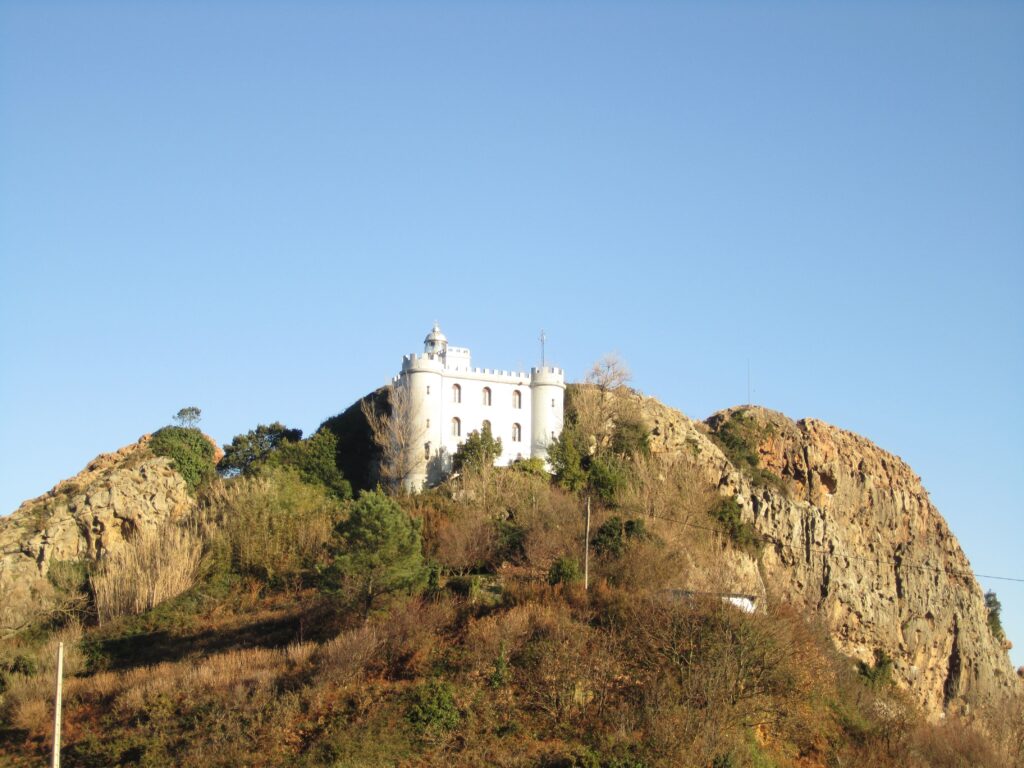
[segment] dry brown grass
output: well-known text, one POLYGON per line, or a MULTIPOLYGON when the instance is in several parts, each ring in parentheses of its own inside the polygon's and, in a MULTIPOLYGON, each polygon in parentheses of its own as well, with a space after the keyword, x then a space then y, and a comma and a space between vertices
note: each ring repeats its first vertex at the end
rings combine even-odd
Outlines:
POLYGON ((203 544, 199 536, 191 530, 168 522, 156 528, 140 530, 135 536, 130 545, 109 555, 102 560, 98 572, 91 577, 98 619, 101 624, 120 616, 140 614, 189 589, 195 584, 202 556, 203 544))
POLYGON ((114 711, 123 716, 143 715, 161 698, 186 702, 196 700, 202 695, 217 691, 248 698, 259 692, 273 693, 279 681, 285 676, 303 673, 312 667, 318 646, 314 643, 296 643, 280 649, 256 648, 234 650, 209 656, 197 662, 169 662, 123 671, 102 672, 88 677, 71 679, 66 682, 67 700, 71 703, 90 703, 111 706, 114 711))
POLYGON ((333 639, 323 644, 316 650, 315 659, 321 678, 327 682, 337 685, 346 685, 360 678, 374 659, 379 655, 383 642, 380 631, 376 626, 365 624, 359 627, 343 632, 333 639))

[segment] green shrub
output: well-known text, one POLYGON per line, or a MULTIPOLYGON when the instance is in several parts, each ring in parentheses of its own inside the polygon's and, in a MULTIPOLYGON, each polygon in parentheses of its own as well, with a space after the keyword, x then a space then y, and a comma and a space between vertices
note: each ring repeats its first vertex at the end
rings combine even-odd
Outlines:
POLYGON ((616 516, 609 519, 598 528, 592 540, 592 546, 595 553, 601 556, 616 558, 622 555, 628 543, 632 540, 642 540, 648 537, 644 521, 636 519, 623 521, 620 517, 616 516))
POLYGON ((349 517, 337 525, 333 539, 334 560, 324 572, 323 585, 330 591, 344 591, 350 597, 361 601, 365 611, 369 611, 377 597, 400 592, 415 593, 425 586, 430 572, 423 557, 420 521, 412 518, 391 498, 381 491, 362 493, 351 509, 349 517))
POLYGON ((238 474, 249 474, 275 450, 286 443, 300 441, 303 431, 296 429, 290 429, 278 421, 269 425, 261 424, 247 433, 236 435, 230 444, 223 445, 224 454, 217 466, 218 471, 229 477, 238 474))
POLYGON ((544 460, 537 457, 526 458, 516 459, 511 466, 514 470, 526 474, 544 478, 551 477, 546 469, 544 460))
POLYGON ((881 688, 892 684, 893 659, 880 649, 876 649, 874 653, 874 665, 862 661, 858 662, 858 672, 870 688, 881 688))
POLYGON ((584 453, 581 447, 576 431, 570 424, 566 424, 561 435, 550 444, 548 450, 548 456, 552 466, 555 478, 559 485, 570 491, 577 491, 585 487, 587 482, 587 474, 582 464, 584 453))
POLYGON ((649 455, 649 428, 640 418, 624 417, 616 424, 611 440, 612 451, 621 456, 644 456, 649 455))
POLYGON ((613 456, 596 457, 591 461, 588 473, 589 482, 596 495, 607 504, 614 504, 619 492, 627 485, 628 477, 625 467, 619 459, 613 456))
POLYGON ((444 681, 432 680, 415 687, 410 693, 406 717, 416 731, 422 736, 439 736, 453 729, 459 725, 461 714, 455 702, 452 685, 444 681))
POLYGON ((320 429, 312 436, 306 440, 284 443, 268 457, 268 465, 295 469, 305 482, 324 486, 340 499, 345 500, 352 498, 351 484, 344 477, 336 462, 338 443, 337 437, 327 429, 320 429))
POLYGON ((987 621, 990 630, 995 638, 1000 641, 1005 640, 1005 633, 1001 623, 1001 604, 994 591, 987 591, 984 596, 986 608, 988 612, 987 621))
POLYGON ((214 446, 199 429, 173 426, 167 426, 154 433, 149 442, 149 448, 155 455, 168 457, 172 459, 174 469, 183 477, 192 492, 214 475, 214 446))
POLYGON ((554 585, 562 583, 569 584, 580 582, 582 579, 582 573, 578 562, 575 558, 566 556, 558 559, 554 562, 549 571, 548 578, 548 583, 554 585))
POLYGON ((741 515, 742 509, 740 505, 734 498, 726 497, 719 500, 717 504, 711 509, 710 513, 723 527, 734 543, 740 548, 753 553, 759 552, 763 544, 755 528, 749 523, 743 521, 741 515))
POLYGON ((495 460, 502 454, 502 444, 500 438, 494 438, 489 424, 485 424, 481 431, 474 430, 470 433, 465 441, 458 448, 453 457, 452 463, 453 471, 458 472, 492 466, 495 460))

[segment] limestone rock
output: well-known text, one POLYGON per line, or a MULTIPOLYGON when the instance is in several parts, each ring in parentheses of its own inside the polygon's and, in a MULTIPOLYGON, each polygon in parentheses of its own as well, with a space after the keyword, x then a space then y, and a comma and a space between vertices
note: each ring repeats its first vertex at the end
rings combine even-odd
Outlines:
MULTIPOLYGON (((735 408, 714 415, 703 425, 652 399, 633 394, 651 431, 651 450, 655 453, 690 453, 719 493, 737 498, 744 516, 767 542, 759 565, 769 596, 791 602, 818 614, 842 652, 870 664, 878 648, 894 660, 894 677, 932 717, 975 703, 991 703, 1004 694, 1024 690, 1003 645, 989 630, 983 593, 958 542, 909 465, 860 436, 811 418, 795 422, 781 414, 758 408, 735 408), (775 475, 779 482, 753 482, 751 476, 734 466, 710 437, 738 414, 752 423, 758 467, 775 475)), ((749 587, 752 557, 737 555, 723 561, 722 570, 741 587, 749 587)))
POLYGON ((95 560, 126 545, 136 531, 186 516, 194 504, 183 478, 172 468, 170 459, 152 455, 146 447, 148 435, 136 443, 112 453, 100 455, 75 477, 62 481, 46 494, 24 503, 9 517, 0 518, 0 634, 7 634, 52 611, 58 598, 50 577, 55 564, 70 561, 95 560))

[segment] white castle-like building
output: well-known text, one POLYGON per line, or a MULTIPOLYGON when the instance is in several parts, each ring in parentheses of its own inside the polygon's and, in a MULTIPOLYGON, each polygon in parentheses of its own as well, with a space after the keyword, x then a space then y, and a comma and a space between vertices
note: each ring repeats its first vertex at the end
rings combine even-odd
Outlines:
POLYGON ((502 453, 495 463, 502 467, 522 458, 540 458, 546 462, 548 445, 562 432, 565 378, 563 369, 545 365, 523 372, 472 367, 469 348, 451 346, 436 322, 424 341, 424 353, 404 355, 401 372, 393 381, 394 386, 406 388, 408 417, 412 420, 413 434, 422 436, 419 464, 406 485, 416 490, 439 481, 451 470, 452 455, 471 433, 489 426, 493 437, 501 439, 502 453))

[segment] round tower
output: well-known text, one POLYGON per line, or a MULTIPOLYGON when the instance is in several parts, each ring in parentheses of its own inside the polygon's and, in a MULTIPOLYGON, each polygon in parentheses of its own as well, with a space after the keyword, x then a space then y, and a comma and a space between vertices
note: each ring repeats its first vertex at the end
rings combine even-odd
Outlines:
POLYGON ((405 403, 406 413, 396 415, 408 421, 408 434, 411 444, 410 449, 417 458, 416 469, 406 483, 408 490, 419 490, 428 481, 437 480, 430 475, 437 469, 431 461, 442 453, 443 441, 442 425, 444 416, 443 383, 444 360, 448 344, 447 339, 436 323, 424 341, 424 354, 408 354, 403 358, 401 374, 395 381, 395 386, 404 388, 406 394, 405 403))
POLYGON ((531 457, 547 460, 547 450, 552 440, 560 435, 563 427, 565 379, 563 369, 549 366, 531 369, 532 434, 531 457))

